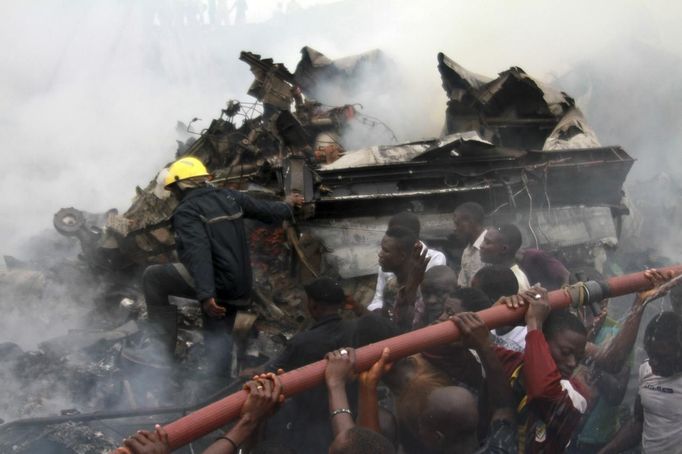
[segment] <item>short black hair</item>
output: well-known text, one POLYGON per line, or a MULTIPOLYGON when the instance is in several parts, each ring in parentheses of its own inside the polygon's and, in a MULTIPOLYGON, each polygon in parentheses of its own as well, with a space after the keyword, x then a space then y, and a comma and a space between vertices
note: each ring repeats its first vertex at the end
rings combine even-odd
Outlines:
POLYGON ((485 212, 482 206, 475 202, 466 202, 459 205, 455 208, 455 213, 462 213, 470 217, 474 221, 479 224, 483 224, 485 217, 485 212))
POLYGON ((646 327, 644 335, 644 347, 647 352, 653 342, 658 339, 668 341, 674 343, 677 347, 678 353, 682 348, 682 318, 674 312, 670 311, 665 311, 653 318, 646 327))
POLYGON ((498 301, 500 297, 514 295, 518 293, 519 289, 518 281, 512 270, 508 267, 500 265, 487 265, 479 270, 471 281, 477 283, 477 288, 486 294, 492 302, 498 301))
POLYGON ((488 308, 492 305, 492 301, 490 299, 485 293, 478 289, 466 287, 462 287, 457 289, 452 293, 452 297, 460 300, 462 309, 468 312, 477 312, 488 308))
POLYGON ((417 235, 411 230, 404 227, 398 226, 392 226, 394 227, 389 227, 385 234, 385 235, 394 239, 399 243, 401 250, 410 255, 418 239, 417 235))
POLYGON ((346 296, 340 284, 336 281, 328 277, 320 277, 304 287, 307 296, 319 304, 332 306, 341 305, 346 302, 346 296))
POLYGON ((512 224, 504 224, 497 227, 497 229, 501 236, 505 244, 509 245, 510 251, 510 255, 515 255, 518 250, 522 244, 522 235, 520 231, 516 225, 512 224))
POLYGON ((566 309, 557 309, 550 312, 543 324, 542 332, 548 340, 552 338, 561 331, 567 330, 587 336, 587 329, 579 318, 566 309))
POLYGON ((420 222, 418 217, 413 212, 403 211, 391 217, 388 223, 388 228, 395 227, 403 227, 410 230, 414 232, 418 239, 420 235, 420 222))
POLYGON ((348 443, 345 450, 349 454, 391 454, 395 453, 395 449, 389 440, 381 434, 361 426, 356 426, 348 430, 347 435, 348 439, 348 443))

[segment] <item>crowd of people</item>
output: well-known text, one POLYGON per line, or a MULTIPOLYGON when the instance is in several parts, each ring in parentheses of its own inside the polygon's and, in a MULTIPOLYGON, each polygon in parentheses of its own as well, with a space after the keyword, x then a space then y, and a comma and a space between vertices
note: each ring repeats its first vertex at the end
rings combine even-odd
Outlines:
MULTIPOLYGON (((243 387, 249 393, 237 422, 213 443, 204 453, 447 453, 619 453, 635 448, 647 453, 670 453, 682 451, 682 287, 672 287, 673 273, 654 270, 644 272, 652 288, 637 294, 622 324, 609 317, 608 301, 602 301, 598 311, 585 305, 556 311, 550 309, 548 292, 570 284, 571 272, 558 259, 539 249, 521 249, 522 234, 514 224, 488 225, 483 207, 470 201, 455 208, 452 229, 465 244, 460 263, 447 263, 445 255, 421 241, 419 217, 406 211, 391 217, 378 252, 378 274, 375 295, 363 314, 351 319, 340 317, 348 298, 339 282, 324 276, 305 286, 307 308, 314 325, 290 339, 284 351, 261 367, 243 387), (461 339, 405 358, 393 358, 388 348, 368 371, 356 372, 355 348, 442 321, 458 325, 461 339), (311 390, 285 399, 278 374, 326 358, 325 383, 311 390), (661 311, 646 326, 643 343, 648 359, 640 365, 633 364, 633 352, 646 306, 669 291, 673 311, 661 311), (476 312, 499 304, 524 314, 516 325, 489 330, 476 312), (632 417, 623 419, 619 411, 628 387, 632 367, 639 367, 639 381, 632 417)), ((274 221, 287 218, 300 200, 290 197, 285 203, 255 202, 244 195, 205 186, 207 173, 203 167, 186 172, 171 168, 166 183, 181 201, 174 217, 182 265, 168 265, 145 272, 145 295, 159 314, 169 310, 167 297, 179 289, 184 296, 195 292, 208 315, 221 320, 228 318, 232 303, 248 294, 248 262, 238 260, 244 253, 242 215, 274 221), (213 278, 214 267, 232 280, 213 278), (236 258, 232 264, 221 256, 236 258)), ((125 449, 134 454, 168 453, 168 436, 159 425, 154 431, 140 431, 124 441, 125 449)))

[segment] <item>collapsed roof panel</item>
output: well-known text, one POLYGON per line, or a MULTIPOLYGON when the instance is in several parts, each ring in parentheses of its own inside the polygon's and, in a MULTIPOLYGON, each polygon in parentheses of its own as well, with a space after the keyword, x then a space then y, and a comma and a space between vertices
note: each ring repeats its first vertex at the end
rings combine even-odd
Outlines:
POLYGON ((352 86, 357 82, 357 78, 387 64, 388 60, 383 52, 377 49, 356 55, 333 60, 313 48, 306 46, 301 49, 301 58, 293 75, 296 82, 306 94, 315 97, 320 97, 319 88, 321 84, 328 84, 344 90, 353 90, 358 87, 352 86))
POLYGON ((577 108, 573 108, 564 115, 550 134, 543 145, 543 150, 547 151, 573 149, 601 147, 601 145, 593 129, 587 124, 581 111, 577 108))
POLYGON ((544 149, 548 151, 560 149, 591 148, 600 146, 595 134, 576 108, 574 99, 565 93, 533 78, 516 66, 500 73, 496 79, 491 79, 470 72, 440 52, 438 59, 443 86, 449 99, 446 115, 445 132, 456 133, 471 130, 477 131, 483 138, 499 146, 533 149, 544 149), (567 115, 571 118, 562 122, 567 115))

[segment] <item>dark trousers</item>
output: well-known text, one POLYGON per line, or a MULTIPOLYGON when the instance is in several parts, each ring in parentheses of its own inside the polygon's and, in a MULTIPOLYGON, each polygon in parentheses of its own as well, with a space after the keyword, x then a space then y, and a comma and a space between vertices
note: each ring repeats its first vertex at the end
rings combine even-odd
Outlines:
MULTIPOLYGON (((177 306, 170 304, 169 296, 196 299, 196 293, 190 276, 182 264, 164 264, 162 265, 152 265, 146 268, 143 275, 143 289, 150 321, 163 341, 168 343, 174 352, 177 335, 177 306)), ((231 333, 236 313, 235 307, 217 302, 228 310, 226 316, 220 319, 214 319, 204 313, 203 321, 204 331, 204 344, 212 364, 221 375, 230 370, 232 355, 232 338, 231 333)))

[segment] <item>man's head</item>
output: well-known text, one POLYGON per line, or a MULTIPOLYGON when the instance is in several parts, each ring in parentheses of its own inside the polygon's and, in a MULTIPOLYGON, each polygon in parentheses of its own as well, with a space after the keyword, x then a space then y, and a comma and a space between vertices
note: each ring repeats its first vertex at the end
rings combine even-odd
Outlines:
POLYGON ((480 248, 480 256, 482 262, 490 264, 499 264, 506 265, 514 262, 516 253, 522 244, 522 235, 518 228, 512 224, 505 224, 498 227, 488 229, 480 248))
POLYGON ((454 212, 453 216, 455 235, 461 240, 469 244, 474 242, 482 231, 485 213, 481 205, 474 202, 465 202, 457 207, 454 212))
POLYGON ((501 296, 509 296, 517 294, 519 289, 518 281, 512 270, 508 267, 500 265, 487 265, 478 271, 472 279, 471 286, 484 292, 492 302, 496 302, 501 296))
POLYGON ((430 321, 436 320, 442 312, 446 300, 451 297, 456 289, 457 277, 455 271, 444 265, 439 265, 431 268, 425 272, 423 281, 420 287, 423 302, 424 302, 427 320, 431 319, 430 321))
POLYGON ((393 227, 402 227, 412 231, 419 239, 420 233, 420 222, 418 217, 414 213, 405 211, 397 214, 391 217, 388 223, 388 229, 391 229, 393 227))
POLYGON ((657 316, 648 324, 644 334, 644 347, 649 357, 649 364, 654 374, 663 377, 668 377, 680 372, 682 372, 682 318, 675 313, 670 311, 661 313, 657 316))
POLYGON ((329 454, 393 454, 395 450, 390 441, 383 435, 364 427, 357 426, 340 433, 334 440, 329 449, 329 454))
POLYGON ((164 181, 164 185, 166 189, 171 191, 176 196, 184 190, 190 189, 204 185, 210 176, 204 164, 198 158, 191 156, 185 156, 172 163, 168 169, 164 181))
POLYGON ((378 255, 379 264, 384 272, 396 272, 400 271, 410 258, 417 240, 417 235, 412 231, 404 227, 395 226, 388 229, 383 237, 378 255))
POLYGON ((579 318, 572 314, 567 310, 554 310, 548 316, 543 325, 543 333, 546 339, 551 354, 560 372, 562 378, 569 379, 572 375, 574 371, 585 355, 585 348, 587 340, 587 330, 579 318))
POLYGON ((672 310, 679 316, 682 317, 682 285, 677 285, 671 289, 669 295, 670 301, 672 306, 672 310))
POLYGON ((480 290, 472 288, 463 287, 457 289, 452 293, 452 297, 447 299, 444 304, 440 315, 437 321, 446 321, 452 316, 462 312, 477 312, 489 308, 492 304, 491 300, 480 290))
POLYGON ((345 294, 340 284, 331 278, 325 277, 321 277, 305 286, 305 290, 307 298, 307 308, 313 318, 316 319, 326 314, 338 311, 344 304, 346 300, 345 294))
POLYGON ((470 391, 465 388, 457 386, 448 386, 435 389, 427 397, 424 409, 419 418, 418 432, 420 441, 429 448, 437 452, 450 453, 472 453, 478 448, 477 429, 479 417, 477 399, 470 391))

